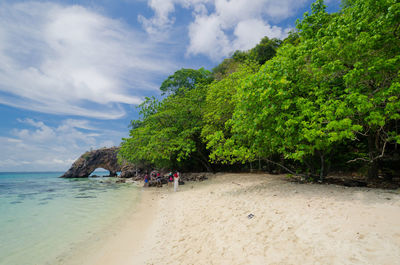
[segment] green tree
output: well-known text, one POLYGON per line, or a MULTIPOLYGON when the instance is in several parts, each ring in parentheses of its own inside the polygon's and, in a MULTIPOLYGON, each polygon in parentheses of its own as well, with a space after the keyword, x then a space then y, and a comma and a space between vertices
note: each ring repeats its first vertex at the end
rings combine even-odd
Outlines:
POLYGON ((208 160, 208 153, 200 137, 202 125, 202 110, 206 96, 205 86, 198 85, 193 88, 181 88, 181 93, 169 96, 165 98, 160 102, 153 98, 148 98, 145 102, 140 105, 140 120, 131 122, 134 125, 130 131, 130 137, 123 140, 119 154, 122 158, 131 162, 136 163, 146 161, 158 167, 174 167, 183 166, 191 160, 196 160, 208 171, 212 170, 211 166, 208 160))
POLYGON ((287 37, 283 40, 281 45, 287 44, 291 44, 295 46, 297 46, 300 42, 300 37, 298 32, 294 30, 293 30, 289 32, 287 37))
POLYGON ((232 119, 232 139, 246 147, 246 157, 257 156, 267 157, 275 153, 282 154, 287 158, 305 162, 316 155, 319 159, 320 168, 319 172, 321 179, 326 172, 325 158, 338 143, 349 140, 354 141, 361 136, 368 137, 368 156, 359 158, 369 161, 369 176, 377 176, 377 162, 383 155, 388 145, 399 141, 398 133, 393 130, 393 121, 399 119, 399 85, 398 81, 399 65, 399 38, 395 37, 398 29, 398 5, 393 1, 354 1, 340 13, 331 15, 326 13, 323 1, 318 1, 312 5, 312 14, 306 13, 303 21, 297 23, 301 42, 296 46, 288 43, 278 50, 277 56, 266 63, 259 73, 250 78, 238 91, 237 96, 239 100, 232 119))
MULTIPOLYGON (((231 121, 232 127, 232 136, 228 145, 233 147, 232 156, 228 159, 233 160, 251 161, 258 157, 265 159, 277 154, 281 154, 287 159, 292 159, 302 161, 318 152, 321 162, 320 177, 324 175, 325 155, 329 150, 331 143, 327 138, 326 128, 319 122, 325 118, 326 114, 320 110, 319 103, 324 102, 329 94, 319 93, 320 89, 319 82, 309 71, 309 67, 306 67, 304 58, 307 56, 308 50, 305 46, 296 47, 289 43, 277 51, 277 56, 268 61, 258 73, 245 80, 238 90, 236 97, 238 101, 231 121)), ((325 12, 321 10, 316 12, 325 12)))
POLYGON ((255 62, 251 61, 247 61, 239 66, 237 71, 230 74, 221 80, 217 80, 210 84, 207 89, 207 96, 203 116, 204 124, 202 130, 202 137, 207 144, 207 148, 211 151, 210 155, 210 159, 215 162, 225 162, 227 157, 231 157, 231 149, 226 145, 227 138, 231 136, 229 121, 230 121, 237 102, 235 98, 237 89, 246 78, 258 71, 259 65, 255 62))
POLYGON ((227 58, 225 59, 218 65, 212 69, 214 79, 218 81, 219 80, 221 80, 227 76, 237 71, 242 63, 243 56, 244 53, 239 51, 238 53, 238 51, 234 53, 234 57, 227 58))
POLYGON ((168 96, 161 101, 151 98, 146 100, 141 106, 141 119, 132 122, 130 137, 123 140, 120 154, 130 161, 149 161, 157 165, 169 165, 197 160, 205 168, 212 170, 209 161, 223 163, 250 162, 260 158, 270 161, 272 157, 279 157, 290 163, 305 171, 307 175, 319 176, 322 181, 329 170, 330 162, 344 159, 332 159, 332 155, 339 155, 349 161, 365 162, 370 180, 376 178, 382 161, 388 156, 400 153, 396 145, 400 143, 398 124, 400 117, 400 3, 396 0, 347 0, 339 13, 327 14, 323 0, 319 0, 312 4, 312 13, 305 13, 303 20, 297 22, 297 30, 282 42, 265 38, 255 48, 248 51, 237 51, 210 72, 203 70, 181 69, 164 81, 161 90, 168 96))
POLYGON ((282 41, 276 38, 270 39, 266 36, 256 45, 256 46, 249 51, 249 58, 253 60, 258 62, 261 66, 262 65, 267 61, 274 57, 278 48, 282 43, 282 41))
MULTIPOLYGON (((299 24, 302 37, 307 40, 313 39, 313 52, 310 56, 313 63, 313 69, 314 75, 324 76, 324 82, 328 84, 335 84, 340 87, 338 96, 343 102, 347 118, 351 120, 353 124, 362 129, 356 132, 355 137, 362 140, 366 138, 368 149, 365 156, 361 153, 361 157, 356 158, 352 161, 361 160, 366 161, 368 166, 368 177, 372 179, 377 177, 378 173, 379 162, 384 156, 389 146, 400 140, 394 125, 399 118, 400 105, 399 100, 400 40, 398 36, 400 21, 400 4, 395 1, 390 0, 370 1, 355 0, 346 2, 341 13, 335 16, 327 27, 322 28, 316 32, 313 28, 325 22, 326 17, 306 17, 303 23, 299 24)), ((322 1, 317 1, 315 7, 320 8, 322 1)))
POLYGON ((174 73, 174 74, 169 76, 161 85, 160 89, 163 95, 167 95, 176 94, 183 91, 183 90, 194 89, 196 85, 205 85, 211 83, 213 79, 211 72, 202 68, 197 70, 193 69, 188 69, 182 68, 174 73))

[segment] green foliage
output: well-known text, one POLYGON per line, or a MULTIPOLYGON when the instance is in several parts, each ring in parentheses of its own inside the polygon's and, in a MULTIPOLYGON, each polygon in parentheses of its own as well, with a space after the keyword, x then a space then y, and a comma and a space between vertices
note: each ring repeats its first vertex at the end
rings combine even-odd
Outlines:
POLYGON ((141 116, 140 120, 132 122, 133 126, 130 132, 130 137, 123 140, 119 154, 122 158, 134 163, 145 161, 149 162, 159 167, 169 167, 176 166, 181 163, 190 158, 196 159, 207 168, 209 166, 205 147, 200 140, 200 136, 202 125, 202 111, 205 100, 205 86, 200 84, 192 88, 181 88, 179 93, 166 97, 162 101, 158 101, 154 98, 147 98, 145 102, 140 105, 140 112, 141 116))
POLYGON ((297 46, 300 42, 300 36, 298 32, 293 30, 289 32, 288 35, 283 41, 281 45, 287 44, 291 44, 295 46, 297 46))
POLYGON ((160 88, 164 95, 176 94, 184 90, 194 89, 196 85, 204 85, 212 82, 213 78, 210 71, 206 70, 203 68, 198 69, 198 70, 182 68, 174 73, 174 74, 168 77, 162 84, 160 88))
POLYGON ((266 62, 274 57, 278 48, 282 43, 282 41, 276 38, 270 39, 266 36, 255 47, 249 51, 249 58, 253 60, 258 62, 261 66, 262 65, 266 62))
MULTIPOLYGON (((348 1, 340 15, 332 16, 329 24, 315 33, 315 37, 307 39, 308 44, 313 45, 313 51, 311 59, 314 75, 325 76, 324 83, 335 83, 340 90, 338 96, 346 109, 346 116, 358 129, 357 139, 368 141, 368 149, 364 151, 367 155, 370 168, 377 166, 377 162, 387 150, 388 145, 393 144, 398 135, 392 121, 398 120, 400 107, 398 99, 400 94, 398 87, 400 64, 400 41, 396 34, 399 22, 398 8, 399 4, 394 1, 348 1)), ((326 15, 321 18, 310 19, 314 25, 316 21, 326 21, 326 15)), ((369 171, 370 177, 377 177, 377 169, 369 171)), ((364 154, 360 152, 360 158, 365 160, 364 154)), ((307 32, 310 27, 301 25, 307 32)))
POLYGON ((237 102, 235 98, 237 89, 246 78, 258 71, 259 67, 257 63, 249 61, 237 67, 240 68, 235 72, 218 81, 217 80, 208 86, 205 109, 203 113, 204 125, 202 129, 202 137, 207 144, 207 148, 211 151, 210 158, 213 161, 223 161, 224 158, 231 156, 231 149, 226 144, 226 140, 227 136, 230 136, 230 126, 228 122, 231 118, 237 102))
MULTIPOLYGON (((217 66, 213 70, 213 75, 216 80, 221 80, 226 77, 235 72, 239 71, 242 64, 248 64, 254 62, 256 62, 261 65, 275 56, 277 50, 282 43, 282 41, 276 38, 270 39, 266 36, 255 47, 247 51, 235 51, 231 57, 225 59, 217 66)), ((293 34, 293 38, 295 38, 293 34)))
POLYGON ((358 135, 371 135, 374 143, 370 161, 376 158, 387 142, 393 142, 398 139, 398 134, 391 130, 390 121, 399 118, 399 93, 398 74, 400 69, 399 56, 400 42, 394 33, 398 25, 389 18, 396 17, 391 13, 396 9, 393 1, 355 1, 340 14, 328 15, 322 1, 318 1, 312 5, 312 14, 305 14, 304 20, 297 24, 301 41, 296 47, 288 43, 278 51, 277 56, 266 64, 254 77, 248 80, 247 85, 238 90, 238 98, 242 99, 237 105, 233 119, 234 137, 243 142, 253 139, 252 144, 247 147, 253 154, 267 156, 275 152, 281 153, 287 158, 303 161, 305 157, 318 153, 321 158, 339 143, 346 139, 355 140, 358 135))
POLYGON ((322 0, 317 0, 312 6, 312 13, 305 13, 302 21, 297 21, 297 30, 290 33, 284 41, 265 38, 255 47, 248 51, 237 51, 210 72, 205 70, 181 69, 164 81, 160 89, 169 96, 160 101, 150 97, 141 106, 141 120, 132 121, 130 138, 124 139, 120 153, 130 161, 149 161, 158 165, 162 165, 197 159, 207 168, 209 160, 215 163, 245 163, 258 159, 286 161, 304 171, 313 178, 318 175, 321 180, 326 174, 331 163, 342 166, 348 161, 364 162, 369 168, 368 175, 376 176, 380 161, 390 154, 399 154, 397 147, 400 142, 398 123, 400 116, 400 4, 395 0, 348 0, 343 3, 341 12, 328 15, 322 0))
POLYGON ((213 74, 215 80, 221 80, 228 76, 229 75, 237 71, 240 66, 242 62, 240 61, 243 59, 243 55, 247 56, 246 53, 241 53, 235 52, 233 57, 224 59, 221 63, 212 70, 213 74))

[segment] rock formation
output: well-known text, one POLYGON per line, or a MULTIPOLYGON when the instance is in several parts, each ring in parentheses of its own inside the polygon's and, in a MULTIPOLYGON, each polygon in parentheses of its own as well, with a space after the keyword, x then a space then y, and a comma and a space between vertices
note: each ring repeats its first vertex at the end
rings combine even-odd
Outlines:
POLYGON ((103 148, 87 152, 80 156, 73 164, 69 170, 60 177, 71 178, 81 178, 88 177, 92 172, 98 168, 103 168, 110 171, 110 176, 117 176, 117 172, 131 171, 134 169, 132 165, 124 164, 122 167, 118 162, 117 155, 119 148, 117 147, 110 148, 103 148))
MULTIPOLYGON (((156 176, 159 172, 161 175, 161 184, 167 184, 168 180, 169 171, 164 169, 156 170, 151 171, 151 165, 140 164, 136 169, 135 165, 127 163, 119 164, 117 156, 119 149, 118 147, 113 147, 111 148, 103 148, 87 152, 80 156, 72 165, 70 169, 61 176, 65 178, 82 178, 89 177, 90 174, 98 168, 103 168, 110 171, 110 176, 117 176, 117 172, 121 172, 119 182, 125 182, 128 178, 132 180, 143 180, 145 175, 148 174, 151 178, 149 182, 149 186, 157 186, 156 176)), ((183 185, 185 181, 202 181, 208 179, 211 173, 183 173, 181 176, 179 185, 183 185)))

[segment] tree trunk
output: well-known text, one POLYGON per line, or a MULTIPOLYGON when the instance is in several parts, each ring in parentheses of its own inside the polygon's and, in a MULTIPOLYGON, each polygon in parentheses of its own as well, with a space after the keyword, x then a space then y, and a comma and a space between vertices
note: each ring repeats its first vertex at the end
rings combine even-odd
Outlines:
POLYGON ((206 150, 205 146, 201 142, 198 137, 197 139, 195 139, 196 144, 196 148, 197 150, 195 154, 198 154, 193 156, 196 157, 197 157, 199 162, 206 168, 207 172, 214 172, 214 170, 210 162, 209 161, 209 157, 206 150))
POLYGON ((203 161, 203 167, 204 165, 206 169, 207 171, 208 172, 214 172, 213 168, 211 167, 210 163, 206 162, 203 161))
POLYGON ((325 167, 325 163, 324 154, 320 152, 320 158, 321 162, 320 171, 319 181, 322 182, 324 181, 325 167))
POLYGON ((367 177, 368 181, 372 181, 377 179, 378 177, 378 162, 376 158, 375 160, 375 157, 377 153, 377 144, 378 134, 376 133, 371 132, 368 136, 368 141, 369 157, 370 161, 368 165, 368 170, 367 177))
POLYGON ((200 156, 193 156, 196 157, 199 162, 206 168, 207 172, 214 172, 214 171, 211 165, 206 159, 204 155, 204 154, 199 151, 196 153, 200 156))
MULTIPOLYGON (((399 135, 399 132, 397 126, 397 120, 395 121, 396 131, 396 135, 399 135)), ((397 141, 394 141, 394 150, 397 150, 397 141)))
POLYGON ((314 174, 314 169, 312 168, 314 168, 313 164, 311 164, 306 160, 308 159, 304 159, 304 162, 307 167, 306 174, 308 176, 310 176, 314 174))
POLYGON ((303 174, 299 174, 281 164, 268 159, 264 158, 265 161, 269 163, 274 164, 280 167, 279 168, 279 169, 282 168, 291 174, 298 176, 307 177, 309 176, 303 174))
POLYGON ((378 175, 379 169, 378 164, 376 160, 374 160, 370 162, 368 166, 368 170, 367 177, 368 181, 373 181, 378 179, 378 175))

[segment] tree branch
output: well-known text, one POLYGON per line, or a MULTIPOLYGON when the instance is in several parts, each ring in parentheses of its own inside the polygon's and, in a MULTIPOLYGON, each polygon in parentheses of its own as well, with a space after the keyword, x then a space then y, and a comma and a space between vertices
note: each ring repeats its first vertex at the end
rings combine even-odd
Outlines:
POLYGON ((290 173, 297 176, 307 177, 307 175, 301 174, 299 174, 293 171, 279 163, 275 162, 271 160, 263 158, 265 159, 262 159, 270 163, 277 165, 281 167, 290 173))
POLYGON ((346 163, 350 163, 354 162, 359 161, 371 162, 371 160, 363 158, 355 158, 357 159, 353 159, 346 162, 346 163))
POLYGON ((385 152, 387 141, 385 141, 383 146, 381 154, 377 156, 372 158, 373 159, 358 158, 351 160, 350 160, 345 163, 349 163, 357 161, 363 161, 371 163, 376 160, 383 157, 385 152))

